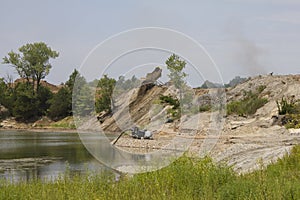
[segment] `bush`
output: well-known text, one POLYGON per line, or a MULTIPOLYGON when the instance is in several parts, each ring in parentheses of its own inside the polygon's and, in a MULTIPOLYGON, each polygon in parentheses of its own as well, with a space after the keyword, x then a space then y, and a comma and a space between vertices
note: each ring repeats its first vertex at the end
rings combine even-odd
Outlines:
POLYGON ((285 115, 285 116, 282 120, 282 124, 287 128, 300 128, 300 104, 299 100, 295 100, 294 97, 288 98, 286 98, 282 97, 281 101, 276 101, 278 109, 278 114, 281 115, 285 115))
POLYGON ((163 95, 159 97, 161 98, 160 99, 161 103, 164 103, 169 105, 173 107, 173 109, 176 109, 180 107, 180 103, 178 99, 176 98, 174 98, 170 95, 167 96, 163 95))
POLYGON ((203 105, 199 106, 199 112, 204 112, 211 111, 212 107, 210 104, 208 105, 203 105))
POLYGON ((265 88, 265 86, 259 86, 256 90, 255 92, 250 91, 246 92, 244 92, 244 98, 238 101, 233 101, 227 104, 227 113, 228 115, 233 114, 237 114, 240 116, 246 116, 255 114, 257 110, 258 109, 267 103, 269 101, 265 98, 263 98, 259 97, 259 95, 265 88))
POLYGON ((160 99, 160 103, 166 104, 172 106, 171 108, 167 110, 167 113, 170 114, 173 120, 178 119, 182 116, 181 115, 180 103, 178 99, 173 97, 170 95, 167 96, 163 95, 161 97, 160 95, 159 101, 160 99))
POLYGON ((292 114, 300 114, 300 105, 299 100, 295 100, 294 97, 290 98, 286 98, 282 97, 281 101, 276 101, 278 109, 278 113, 279 115, 292 114))

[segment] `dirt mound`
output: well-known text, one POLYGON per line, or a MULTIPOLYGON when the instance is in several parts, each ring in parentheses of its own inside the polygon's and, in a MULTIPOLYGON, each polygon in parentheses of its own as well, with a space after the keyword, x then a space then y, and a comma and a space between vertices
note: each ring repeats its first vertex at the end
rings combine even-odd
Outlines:
MULTIPOLYGON (((129 137, 121 138, 118 144, 120 147, 136 149, 133 152, 142 151, 147 152, 158 149, 164 146, 175 136, 183 138, 196 137, 188 150, 195 155, 203 155, 204 149, 203 143, 209 144, 209 140, 214 139, 218 142, 211 147, 209 154, 216 162, 225 162, 229 165, 232 165, 235 170, 242 173, 254 170, 264 165, 276 160, 290 151, 293 146, 300 143, 300 129, 288 130, 281 126, 275 125, 274 120, 274 116, 278 116, 278 110, 276 101, 284 97, 288 97, 292 96, 297 99, 300 99, 300 75, 273 76, 269 75, 267 76, 259 76, 251 78, 246 81, 231 88, 226 89, 227 102, 241 99, 246 91, 255 91, 258 87, 263 88, 260 96, 269 100, 264 106, 258 109, 254 115, 243 117, 233 115, 229 116, 222 116, 225 122, 220 131, 220 135, 212 133, 214 128, 211 126, 216 118, 211 118, 216 112, 205 112, 183 117, 184 120, 180 123, 187 127, 180 129, 174 129, 180 122, 175 122, 167 124, 161 124, 162 119, 156 119, 168 108, 156 103, 160 95, 166 95, 170 94, 170 88, 166 86, 158 86, 152 83, 133 89, 128 92, 121 95, 115 102, 116 109, 110 117, 106 118, 101 125, 102 129, 109 132, 119 132, 131 127, 136 124, 144 128, 152 128, 154 132, 156 128, 162 126, 154 136, 154 141, 135 140, 129 137), (189 134, 193 129, 197 131, 196 135, 189 134)), ((210 102, 210 95, 213 95, 212 89, 195 89, 195 102, 210 102)))

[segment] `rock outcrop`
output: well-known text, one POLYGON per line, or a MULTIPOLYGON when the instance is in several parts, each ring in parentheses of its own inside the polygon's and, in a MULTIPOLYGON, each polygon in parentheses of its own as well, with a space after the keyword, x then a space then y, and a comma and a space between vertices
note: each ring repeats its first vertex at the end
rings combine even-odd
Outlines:
MULTIPOLYGON (((279 117, 277 107, 276 100, 293 95, 296 99, 300 99, 300 75, 274 76, 269 75, 254 77, 232 88, 228 88, 226 93, 227 101, 238 100, 242 98, 244 91, 253 91, 260 86, 265 87, 260 96, 268 99, 268 103, 259 109, 254 115, 246 117, 232 116, 221 116, 225 123, 223 127, 221 127, 220 134, 213 135, 217 141, 210 149, 209 154, 216 162, 225 162, 233 167, 237 171, 242 173, 258 169, 263 164, 267 164, 276 160, 290 151, 293 145, 300 144, 300 130, 288 130, 276 122, 279 117)), ((158 77, 159 69, 155 72, 156 76, 148 75, 150 82, 144 81, 144 87, 136 88, 121 96, 116 101, 116 105, 117 109, 112 116, 105 120, 101 126, 105 131, 114 132, 136 124, 140 126, 155 129, 157 128, 153 124, 156 115, 166 112, 167 107, 154 107, 159 105, 154 103, 160 95, 166 95, 170 94, 170 88, 167 86, 158 86, 153 84, 153 80, 158 77)), ((214 130, 211 125, 218 119, 213 117, 214 113, 210 112, 206 112, 183 117, 181 122, 176 122, 165 124, 159 124, 162 128, 158 130, 154 137, 154 141, 148 141, 134 140, 129 137, 122 137, 118 143, 119 145, 127 150, 133 149, 134 152, 141 151, 154 151, 170 143, 176 135, 180 138, 194 137, 194 141, 188 150, 194 154, 203 155, 203 144, 210 140, 210 136, 214 130), (182 129, 174 129, 179 123, 183 124, 182 129), (196 130, 196 134, 189 134, 193 129, 196 130)), ((211 101, 213 92, 210 91, 217 89, 195 89, 196 98, 193 100, 200 105, 206 105, 215 101, 211 101)))

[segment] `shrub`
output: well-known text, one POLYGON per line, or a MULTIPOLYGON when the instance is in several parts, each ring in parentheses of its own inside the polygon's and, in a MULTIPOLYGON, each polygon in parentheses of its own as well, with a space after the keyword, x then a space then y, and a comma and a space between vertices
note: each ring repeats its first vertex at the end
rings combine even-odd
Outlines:
POLYGON ((233 101, 227 104, 227 113, 228 115, 233 114, 237 114, 240 116, 246 116, 255 114, 255 113, 257 110, 258 109, 267 103, 269 101, 265 98, 263 98, 259 97, 259 95, 265 88, 265 86, 259 86, 256 90, 255 92, 250 91, 246 91, 244 92, 244 96, 241 100, 237 101, 233 101))
POLYGON ((199 108, 199 112, 204 112, 211 111, 212 107, 210 104, 208 105, 201 105, 199 108))
POLYGON ((161 103, 166 104, 172 106, 171 108, 167 110, 168 114, 170 114, 173 120, 178 119, 182 116, 181 115, 180 103, 178 99, 173 97, 170 95, 167 96, 163 95, 161 97, 160 95, 160 99, 159 97, 161 103))
POLYGON ((281 101, 276 101, 278 109, 278 114, 281 115, 285 115, 281 122, 286 128, 300 128, 300 105, 299 100, 295 100, 295 97, 287 98, 282 97, 281 101))
POLYGON ((300 114, 300 107, 299 100, 295 100, 294 97, 288 98, 286 98, 282 97, 281 101, 276 101, 276 102, 278 109, 278 113, 279 115, 292 114, 300 114))
POLYGON ((170 95, 167 96, 163 95, 159 97, 161 98, 160 99, 161 103, 165 103, 174 107, 172 108, 175 109, 179 108, 180 104, 179 100, 176 98, 175 98, 170 95))

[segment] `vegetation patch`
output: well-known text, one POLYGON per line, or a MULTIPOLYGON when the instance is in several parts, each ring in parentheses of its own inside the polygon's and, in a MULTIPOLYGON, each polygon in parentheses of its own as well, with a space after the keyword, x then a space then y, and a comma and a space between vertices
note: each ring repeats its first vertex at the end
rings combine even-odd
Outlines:
POLYGON ((59 121, 52 123, 50 126, 54 128, 70 129, 76 129, 75 122, 74 124, 73 117, 69 116, 70 117, 67 117, 59 121))
POLYGON ((300 128, 300 100, 297 100, 293 97, 288 98, 282 97, 281 101, 276 101, 278 109, 278 114, 281 115, 285 115, 282 119, 281 123, 287 128, 300 128))
POLYGON ((167 110, 167 112, 171 117, 173 120, 178 119, 179 119, 181 115, 180 108, 180 103, 178 99, 171 96, 172 95, 164 96, 166 95, 161 95, 159 98, 161 104, 170 105, 171 107, 171 108, 167 110))
POLYGON ((236 114, 240 116, 247 116, 255 114, 256 111, 268 102, 269 101, 265 98, 261 98, 260 95, 265 88, 267 86, 259 86, 254 92, 252 91, 244 91, 243 97, 241 100, 237 101, 232 101, 227 104, 227 115, 236 114))
POLYGON ((242 175, 237 175, 231 168, 224 165, 215 165, 210 158, 206 157, 201 159, 184 156, 177 160, 167 167, 157 171, 141 174, 137 174, 132 177, 125 175, 121 175, 120 180, 116 181, 113 173, 108 172, 104 172, 98 175, 90 174, 72 177, 67 173, 58 180, 47 182, 38 180, 34 180, 27 182, 21 182, 13 184, 8 181, 4 181, 0 182, 0 199, 59 199, 163 199, 300 199, 300 146, 296 146, 289 155, 266 167, 261 166, 261 169, 251 173, 242 175))

